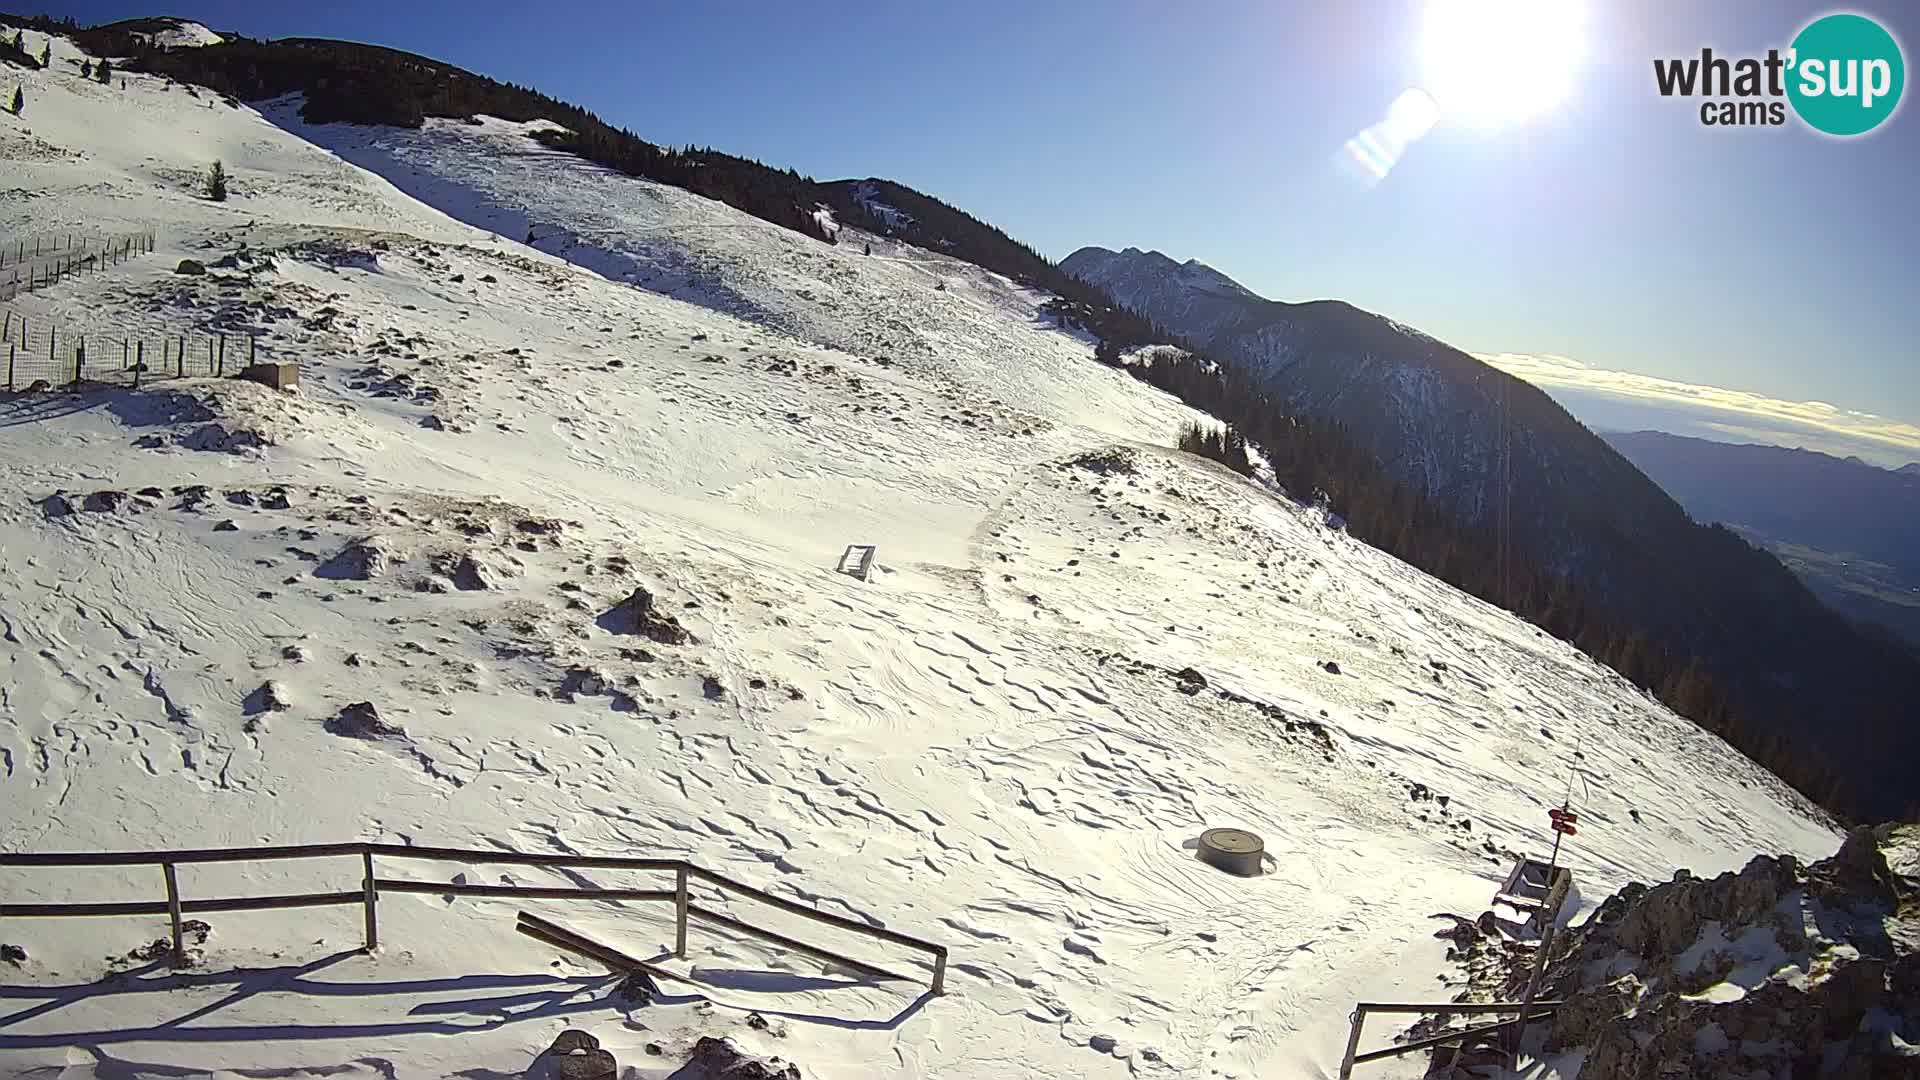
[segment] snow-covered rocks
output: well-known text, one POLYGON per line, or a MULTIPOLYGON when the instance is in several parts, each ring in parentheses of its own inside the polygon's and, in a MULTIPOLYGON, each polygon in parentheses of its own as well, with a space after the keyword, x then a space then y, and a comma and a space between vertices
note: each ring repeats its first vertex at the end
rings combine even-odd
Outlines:
MULTIPOLYGON (((1601 903, 1588 920, 1557 937, 1539 996, 1565 1000, 1545 1029, 1548 1054, 1582 1051, 1581 1080, 1648 1080, 1676 1076, 1784 1075, 1905 1076, 1920 1064, 1920 915, 1920 826, 1857 827, 1831 858, 1805 865, 1791 856, 1757 856, 1742 869, 1706 880, 1683 872, 1661 886, 1633 884, 1601 903)), ((1469 966, 1473 997, 1521 993, 1533 966, 1529 952, 1498 949, 1476 937, 1458 950, 1469 966)))
POLYGON ((653 594, 644 587, 635 587, 629 595, 603 613, 598 620, 600 627, 613 634, 638 635, 661 644, 678 645, 688 643, 693 637, 674 616, 662 613, 656 606, 653 594))
POLYGON ((374 704, 364 701, 348 705, 326 721, 325 726, 329 732, 348 738, 369 739, 402 738, 406 732, 397 726, 385 722, 374 704))

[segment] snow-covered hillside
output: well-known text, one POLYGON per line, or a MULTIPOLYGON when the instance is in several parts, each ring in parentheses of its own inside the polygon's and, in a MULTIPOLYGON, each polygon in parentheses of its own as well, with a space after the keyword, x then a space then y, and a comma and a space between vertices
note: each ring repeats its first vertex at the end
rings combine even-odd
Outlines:
MULTIPOLYGON (((27 959, 0 968, 0 1074, 123 1078, 196 1074, 516 1077, 563 1026, 587 1027, 638 1076, 667 1076, 700 1035, 724 1035, 818 1077, 1294 1076, 1331 1073, 1355 998, 1432 998, 1446 963, 1431 914, 1483 910, 1515 851, 1539 851, 1571 771, 1583 832, 1565 856, 1590 899, 1632 880, 1733 868, 1757 852, 1825 853, 1837 835, 1770 777, 1568 647, 1327 527, 1320 514, 1167 446, 1192 411, 1110 368, 1036 315, 1040 297, 962 263, 864 237, 831 248, 676 190, 612 175, 542 149, 520 125, 431 123, 421 132, 299 126, 286 102, 259 114, 130 74, 122 91, 54 70, 24 75, 26 114, 0 118, 4 236, 156 229, 160 252, 20 299, 13 315, 111 334, 254 328, 264 353, 301 362, 300 392, 196 380, 0 398, 0 843, 10 853, 350 840, 690 858, 798 901, 949 944, 949 994, 854 979, 787 952, 696 925, 680 985, 647 1008, 623 1009, 603 974, 512 933, 514 904, 398 894, 380 900, 382 949, 362 957, 357 909, 217 915, 187 974, 128 957, 164 932, 164 918, 0 922, 27 959), (1253 828, 1268 844, 1266 874, 1236 879, 1198 862, 1194 840, 1209 826, 1253 828), (694 636, 683 645, 642 641, 603 616, 640 587, 694 636), (871 583, 831 571, 845 543, 879 545, 871 583), (361 739, 338 716, 364 700, 396 731, 361 739), (198 198, 199 175, 218 157, 234 175, 229 202, 198 198), (203 277, 170 272, 187 255, 215 268, 203 277)), ((357 888, 357 861, 183 868, 189 897, 357 888)), ((154 871, 0 871, 5 902, 159 898, 154 871)), ((671 948, 671 916, 658 905, 535 905, 644 957, 671 948)), ((471 866, 464 882, 641 884, 621 875, 471 866)), ((907 964, 870 943, 834 943, 871 960, 907 964)), ((812 940, 821 929, 781 916, 773 927, 812 940)))

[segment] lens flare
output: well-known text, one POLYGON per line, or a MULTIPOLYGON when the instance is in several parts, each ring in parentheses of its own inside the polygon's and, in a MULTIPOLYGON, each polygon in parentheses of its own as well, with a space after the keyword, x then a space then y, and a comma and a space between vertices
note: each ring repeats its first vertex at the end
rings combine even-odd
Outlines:
POLYGON ((1376 185, 1384 179, 1401 158, 1409 145, 1431 131, 1439 119, 1439 108, 1431 96, 1419 89, 1410 89, 1400 94, 1388 109, 1386 117, 1346 141, 1339 158, 1344 167, 1368 186, 1376 185))

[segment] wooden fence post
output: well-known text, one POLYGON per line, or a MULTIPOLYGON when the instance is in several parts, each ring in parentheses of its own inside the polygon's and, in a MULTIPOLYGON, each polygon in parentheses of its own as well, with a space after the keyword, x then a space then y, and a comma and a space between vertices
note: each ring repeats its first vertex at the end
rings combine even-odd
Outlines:
POLYGON ((85 355, 85 339, 83 333, 78 339, 76 346, 73 384, 76 389, 81 385, 85 355))
POLYGON ((178 337, 176 353, 177 375, 183 377, 184 373, 185 336, 183 334, 178 337))
POLYGON ((136 343, 133 376, 133 387, 137 390, 140 385, 141 375, 145 366, 144 359, 144 339, 136 343))
POLYGON ((50 368, 55 364, 55 357, 57 328, 50 325, 49 332, 48 364, 50 368))
POLYGON ((364 901, 365 951, 370 954, 377 948, 377 920, 376 916, 377 894, 372 850, 369 848, 362 851, 364 875, 363 879, 364 901))
POLYGON ((14 388, 14 373, 16 344, 9 342, 8 347, 7 388, 10 393, 14 388))
POLYGON ((251 368, 256 362, 257 356, 257 336, 249 336, 248 364, 251 368))
POLYGON ((218 358, 216 370, 218 375, 224 376, 224 358, 226 338, 223 332, 218 338, 218 358))
POLYGON ((185 959, 180 900, 175 868, 172 863, 164 863, 163 868, 171 927, 173 962, 176 967, 185 966, 185 959))
POLYGON ((1351 1030, 1349 1040, 1338 1073, 1339 1080, 1350 1080, 1354 1066, 1354 1059, 1357 1054, 1365 1017, 1365 1009, 1357 1005, 1350 1017, 1351 1030))
POLYGON ((675 954, 677 958, 684 959, 686 955, 687 939, 687 928, 689 909, 689 875, 687 866, 683 865, 676 868, 676 889, 675 893, 676 915, 676 935, 675 954))

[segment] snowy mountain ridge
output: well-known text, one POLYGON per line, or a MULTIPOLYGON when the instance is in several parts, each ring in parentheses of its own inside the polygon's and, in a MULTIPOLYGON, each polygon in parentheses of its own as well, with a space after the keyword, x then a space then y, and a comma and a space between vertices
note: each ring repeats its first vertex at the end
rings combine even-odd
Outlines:
MULTIPOLYGON (((953 949, 947 996, 861 979, 707 926, 675 969, 694 989, 634 1008, 594 969, 512 933, 513 901, 383 896, 380 951, 363 957, 355 908, 213 916, 193 972, 174 976, 135 955, 165 931, 165 918, 0 922, 25 959, 1 965, 0 1072, 131 1078, 217 1073, 413 1077, 519 1075, 563 1026, 588 1026, 621 1061, 666 1075, 708 1035, 799 1063, 809 1078, 1327 1074, 1354 999, 1428 996, 1446 967, 1430 913, 1481 910, 1516 852, 1539 850, 1571 769, 1588 826, 1566 856, 1590 898, 1681 865, 1712 873, 1764 852, 1825 853, 1837 833, 1778 781, 1563 643, 1327 527, 1323 514, 1167 446, 1199 413, 1094 360, 1092 344, 1039 316, 1048 297, 963 262, 851 230, 833 247, 699 197, 550 152, 515 121, 430 122, 418 130, 302 124, 288 102, 238 108, 132 71, 123 90, 64 76, 60 65, 23 76, 26 110, 0 123, 0 157, 38 199, 0 204, 5 232, 154 229, 159 252, 20 297, 9 316, 101 340, 229 333, 301 368, 296 394, 229 380, 152 378, 0 397, 0 762, 0 850, 115 850, 371 839, 558 852, 685 855, 800 903, 941 940, 953 949), (1267 873, 1235 879, 1194 858, 1198 832, 1225 823, 1266 837, 1267 873), (636 638, 605 617, 641 587, 692 636, 674 645, 636 638), (831 569, 849 542, 878 544, 878 572, 864 585, 831 569), (226 202, 200 193, 212 160, 232 176, 226 202), (376 707, 380 728, 341 722, 361 701, 376 707)), ((183 869, 188 897, 337 889, 353 869, 315 863, 183 869)), ((21 874, 0 872, 9 903, 154 896, 146 870, 21 874)), ((556 916, 647 956, 673 939, 658 907, 575 903, 556 916)), ((476 864, 460 881, 550 886, 631 879, 476 864)))

